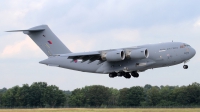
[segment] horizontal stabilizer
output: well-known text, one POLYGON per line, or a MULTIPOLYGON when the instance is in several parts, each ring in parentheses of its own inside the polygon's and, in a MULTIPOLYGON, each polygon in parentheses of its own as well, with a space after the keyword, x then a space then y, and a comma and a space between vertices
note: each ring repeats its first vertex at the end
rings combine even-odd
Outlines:
POLYGON ((18 30, 6 31, 7 32, 21 32, 25 31, 34 32, 46 30, 43 28, 39 28, 41 29, 34 29, 22 30, 18 30))

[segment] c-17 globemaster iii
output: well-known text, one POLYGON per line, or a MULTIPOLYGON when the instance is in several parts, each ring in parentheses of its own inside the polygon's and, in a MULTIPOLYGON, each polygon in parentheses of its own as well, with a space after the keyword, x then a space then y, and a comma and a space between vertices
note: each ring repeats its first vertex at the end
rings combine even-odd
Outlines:
POLYGON ((108 50, 95 51, 91 52, 72 53, 57 37, 50 29, 47 25, 41 25, 25 30, 19 30, 7 31, 10 32, 17 32, 21 31, 29 36, 42 50, 48 57, 48 58, 38 63, 44 64, 49 66, 53 66, 70 69, 85 72, 108 74, 111 79, 117 76, 121 77, 122 75, 126 78, 131 78, 131 75, 136 78, 139 77, 138 72, 142 72, 148 69, 170 66, 182 63, 184 63, 183 68, 187 70, 188 66, 184 64, 190 60, 197 52, 189 45, 185 43, 179 42, 170 42, 154 44, 149 44, 138 46, 123 48, 108 50))

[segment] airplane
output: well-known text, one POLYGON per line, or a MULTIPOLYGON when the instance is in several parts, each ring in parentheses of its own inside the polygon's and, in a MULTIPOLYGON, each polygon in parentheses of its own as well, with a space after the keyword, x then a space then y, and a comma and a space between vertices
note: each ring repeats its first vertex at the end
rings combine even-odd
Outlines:
POLYGON ((18 30, 6 31, 9 32, 22 32, 30 37, 40 48, 48 57, 48 58, 38 63, 44 64, 50 66, 58 67, 85 72, 104 74, 109 74, 109 78, 120 77, 124 77, 128 79, 132 77, 136 78, 140 77, 139 76, 138 72, 142 72, 146 70, 151 69, 162 67, 172 66, 177 64, 184 63, 183 68, 188 70, 188 65, 185 65, 196 53, 195 49, 188 44, 180 42, 169 42, 154 44, 149 44, 137 46, 109 50, 105 50, 88 52, 72 53, 59 39, 51 30, 47 25, 41 25, 25 30, 18 30))

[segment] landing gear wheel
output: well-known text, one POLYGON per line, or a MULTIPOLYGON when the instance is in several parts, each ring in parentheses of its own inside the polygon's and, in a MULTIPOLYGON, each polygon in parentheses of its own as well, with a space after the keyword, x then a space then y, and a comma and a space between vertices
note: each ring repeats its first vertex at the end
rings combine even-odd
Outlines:
POLYGON ((118 77, 122 77, 124 73, 120 72, 118 73, 117 74, 118 77))
POLYGON ((136 71, 132 71, 134 72, 131 72, 131 75, 136 78, 140 77, 139 76, 139 75, 136 71))
POLYGON ((138 78, 139 76, 140 75, 136 72, 135 78, 138 78))
POLYGON ((112 73, 109 73, 109 77, 112 78, 114 78, 112 73))
POLYGON ((125 76, 126 73, 123 71, 119 71, 121 72, 116 73, 116 76, 120 77, 125 76))
POLYGON ((117 73, 113 72, 114 73, 109 73, 109 77, 112 78, 116 77, 117 75, 117 73))
POLYGON ((188 69, 188 65, 184 65, 183 67, 184 69, 188 69))
POLYGON ((131 77, 131 76, 127 71, 124 76, 125 78, 130 79, 131 77))

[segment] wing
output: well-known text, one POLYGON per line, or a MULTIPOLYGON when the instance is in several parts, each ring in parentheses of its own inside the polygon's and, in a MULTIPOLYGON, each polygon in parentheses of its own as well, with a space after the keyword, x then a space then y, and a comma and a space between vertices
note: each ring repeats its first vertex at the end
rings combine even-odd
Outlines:
POLYGON ((145 48, 126 48, 122 49, 114 49, 98 51, 89 52, 75 53, 60 54, 54 55, 52 56, 60 56, 67 57, 73 61, 70 62, 75 62, 75 63, 79 60, 81 60, 81 63, 88 61, 88 64, 93 62, 97 60, 99 60, 98 64, 102 63, 106 61, 110 62, 126 60, 127 59, 142 59, 147 58, 149 54, 148 53, 147 49, 145 48), (133 52, 132 54, 130 53, 133 52))

